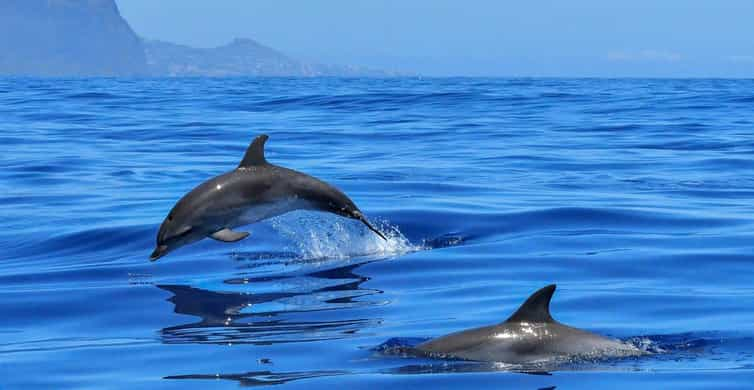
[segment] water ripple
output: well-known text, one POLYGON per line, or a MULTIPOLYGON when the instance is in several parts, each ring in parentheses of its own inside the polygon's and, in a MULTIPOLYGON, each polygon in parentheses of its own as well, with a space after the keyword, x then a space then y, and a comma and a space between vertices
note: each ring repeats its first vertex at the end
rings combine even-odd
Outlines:
POLYGON ((311 387, 464 386, 602 388, 607 381, 615 388, 741 387, 751 382, 754 363, 753 323, 754 183, 753 101, 750 80, 398 78, 392 79, 287 78, 83 79, 0 78, 0 163, 0 287, 2 386, 10 388, 101 388, 116 382, 124 388, 206 387, 208 379, 226 379, 232 385, 302 384, 311 387), (247 227, 252 236, 233 245, 204 239, 151 264, 148 260, 159 224, 175 201, 198 183, 236 166, 250 140, 261 132, 268 133, 267 156, 272 162, 318 176, 344 190, 389 238, 386 243, 354 221, 316 213, 295 213, 247 227), (499 321, 529 293, 551 281, 563 287, 554 307, 564 322, 673 353, 616 362, 584 362, 550 371, 428 359, 424 357, 376 354, 372 349, 390 339, 432 336, 499 321))

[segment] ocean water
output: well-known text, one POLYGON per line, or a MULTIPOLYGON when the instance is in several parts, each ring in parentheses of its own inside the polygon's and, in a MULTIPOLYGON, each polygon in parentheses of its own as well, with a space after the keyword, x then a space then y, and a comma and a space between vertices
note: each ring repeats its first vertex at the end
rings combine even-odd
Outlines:
POLYGON ((272 385, 306 388, 396 387, 465 388, 752 388, 754 371, 754 80, 444 79, 0 79, 0 389, 66 388, 195 389, 272 385), (267 132, 269 161, 314 175, 342 188, 391 239, 385 243, 356 222, 329 215, 300 211, 250 226, 248 239, 231 245, 207 239, 176 251, 154 263, 148 261, 159 225, 176 200, 200 182, 235 167, 252 137, 267 132), (533 291, 551 282, 559 285, 551 307, 555 318, 568 324, 626 340, 656 353, 638 358, 579 361, 532 371, 502 365, 435 359, 405 353, 413 342, 455 331, 502 321, 533 291))

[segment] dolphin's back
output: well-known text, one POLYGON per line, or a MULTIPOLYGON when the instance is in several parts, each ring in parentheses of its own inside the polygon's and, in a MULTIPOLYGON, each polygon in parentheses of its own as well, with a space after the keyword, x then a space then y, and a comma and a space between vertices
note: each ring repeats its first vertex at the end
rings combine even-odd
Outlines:
POLYGON ((349 205, 356 209, 351 200, 337 189, 324 182, 306 174, 290 169, 270 164, 242 169, 240 168, 214 178, 204 183, 187 195, 194 205, 187 208, 207 208, 202 212, 217 225, 236 227, 241 226, 286 213, 296 209, 319 210, 329 211, 332 204, 349 205))
POLYGON ((330 201, 346 199, 352 203, 340 190, 319 179, 295 170, 270 164, 251 170, 247 169, 243 170, 239 169, 230 173, 238 192, 242 196, 244 202, 254 203, 275 202, 290 198, 296 198, 308 201, 313 209, 323 208, 330 201))
POLYGON ((297 209, 333 211, 334 206, 358 210, 354 203, 341 191, 325 182, 306 174, 287 168, 271 164, 264 158, 264 144, 268 137, 260 136, 254 140, 236 169, 208 180, 196 187, 182 198, 176 205, 174 210, 203 216, 203 223, 215 227, 228 226, 235 227, 255 222, 297 209))
POLYGON ((637 355, 641 352, 631 345, 559 323, 552 318, 549 311, 549 303, 556 286, 550 285, 534 293, 508 320, 496 325, 482 327, 454 333, 420 344, 417 349, 426 353, 478 361, 490 361, 512 363, 528 363, 575 356, 588 356, 592 357, 637 355))

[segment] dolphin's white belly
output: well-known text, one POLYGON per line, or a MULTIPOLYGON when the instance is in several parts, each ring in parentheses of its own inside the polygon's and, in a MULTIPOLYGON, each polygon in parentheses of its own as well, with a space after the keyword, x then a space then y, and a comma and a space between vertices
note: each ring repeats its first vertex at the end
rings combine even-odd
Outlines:
POLYGON ((275 202, 271 202, 254 205, 244 209, 231 223, 232 227, 247 225, 266 219, 281 215, 291 211, 302 209, 312 209, 311 203, 306 200, 296 197, 288 197, 290 198, 281 199, 275 202))

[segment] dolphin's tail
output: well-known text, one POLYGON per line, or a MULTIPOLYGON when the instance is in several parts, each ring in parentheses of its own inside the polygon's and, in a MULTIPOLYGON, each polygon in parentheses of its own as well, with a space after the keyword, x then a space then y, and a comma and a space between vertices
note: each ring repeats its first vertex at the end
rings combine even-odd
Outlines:
POLYGON ((387 238, 368 221, 364 215, 360 212, 356 211, 355 213, 354 211, 354 217, 363 223, 369 229, 375 233, 384 240, 387 241, 387 238))

